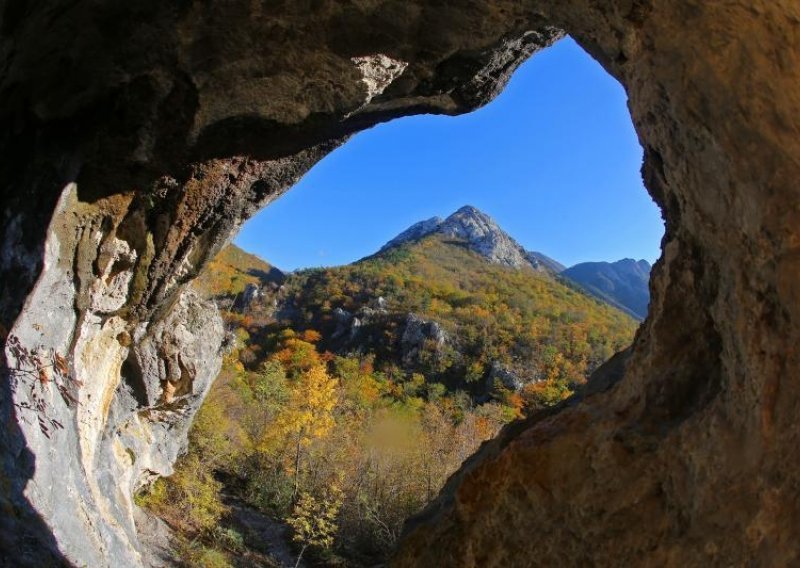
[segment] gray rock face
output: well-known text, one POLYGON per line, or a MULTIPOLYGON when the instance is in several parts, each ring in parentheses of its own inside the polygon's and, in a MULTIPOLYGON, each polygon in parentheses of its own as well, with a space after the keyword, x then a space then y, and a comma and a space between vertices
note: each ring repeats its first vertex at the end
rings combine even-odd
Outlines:
POLYGON ((388 309, 388 302, 383 296, 380 296, 374 299, 374 301, 370 302, 371 307, 375 310, 380 313, 386 313, 388 309))
POLYGON ((434 232, 439 228, 443 221, 441 217, 436 216, 429 219, 417 222, 386 243, 378 252, 381 252, 408 242, 418 240, 434 232))
POLYGON ((373 322, 376 316, 381 316, 387 314, 387 301, 382 297, 377 297, 369 302, 368 305, 361 306, 354 314, 339 307, 335 308, 332 313, 334 319, 336 323, 336 327, 331 337, 333 339, 341 339, 346 338, 349 342, 356 339, 363 326, 368 325, 373 322))
POLYGON ((354 322, 354 316, 349 312, 339 307, 334 309, 332 314, 336 323, 336 327, 332 335, 332 339, 338 339, 347 336, 352 336, 354 328, 353 324, 354 322))
POLYGON ((464 206, 444 220, 436 217, 415 224, 382 247, 381 252, 408 242, 418 240, 432 234, 438 234, 465 241, 470 249, 486 258, 489 262, 516 268, 529 267, 539 270, 545 270, 538 260, 532 257, 489 216, 472 206, 464 206))
POLYGON ((405 365, 411 366, 418 362, 422 352, 431 344, 435 350, 441 349, 449 339, 447 334, 438 322, 425 320, 414 314, 408 314, 406 319, 404 331, 401 340, 401 347, 402 351, 401 358, 405 365))
POLYGON ((462 239, 468 242, 470 248, 483 256, 492 263, 518 268, 531 264, 521 246, 498 226, 489 216, 470 206, 465 206, 460 209, 450 216, 437 228, 437 232, 447 236, 462 239))
POLYGON ((247 285, 241 295, 237 297, 233 304, 233 309, 242 312, 247 310, 254 301, 256 301, 264 296, 264 294, 260 287, 254 284, 247 284, 247 285))
MULTIPOLYGON (((135 257, 125 241, 97 230, 76 241, 61 236, 82 233, 62 230, 76 222, 74 187, 66 187, 49 232, 45 268, 33 292, 29 306, 11 330, 4 354, 11 370, 12 400, 17 412, 19 429, 29 452, 36 456, 30 480, 19 492, 5 495, 13 507, 22 508, 24 499, 48 520, 61 554, 91 566, 136 566, 142 563, 134 519, 133 492, 156 476, 171 475, 174 461, 184 449, 191 421, 221 366, 220 347, 224 333, 222 320, 214 306, 187 290, 177 293, 159 320, 132 325, 119 314, 130 294, 135 257), (85 265, 67 260, 90 247, 97 251, 97 261, 85 265)), ((16 525, 1 538, 24 533, 16 525)), ((9 466, 4 472, 12 478, 17 470, 9 466)), ((26 564, 24 557, 16 559, 18 564, 26 564)))
POLYGON ((138 532, 139 539, 142 546, 142 561, 144 568, 180 568, 179 560, 174 557, 175 544, 173 534, 169 526, 160 519, 144 509, 136 508, 134 512, 134 519, 138 532))
POLYGON ((487 387, 491 388, 494 384, 496 380, 499 380, 504 387, 517 392, 523 389, 526 384, 526 382, 514 372, 504 367, 496 361, 491 365, 487 378, 487 387))

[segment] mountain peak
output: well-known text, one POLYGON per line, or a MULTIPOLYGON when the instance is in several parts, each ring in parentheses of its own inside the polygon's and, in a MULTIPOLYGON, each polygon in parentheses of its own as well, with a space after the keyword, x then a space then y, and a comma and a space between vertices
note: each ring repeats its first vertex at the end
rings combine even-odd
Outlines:
POLYGON ((535 259, 529 257, 525 250, 496 223, 490 216, 471 205, 465 205, 443 220, 437 217, 416 223, 404 231, 381 248, 381 251, 412 241, 418 240, 432 234, 439 234, 465 241, 470 249, 482 256, 492 263, 518 268, 527 266, 539 270, 543 269, 535 259))
POLYGON ((471 205, 464 205, 452 214, 451 217, 459 215, 465 215, 483 218, 486 219, 491 219, 488 215, 481 211, 477 208, 471 205))
POLYGON ((471 205, 465 205, 457 210, 443 221, 442 225, 461 225, 465 227, 482 227, 484 231, 504 232, 490 216, 471 205))

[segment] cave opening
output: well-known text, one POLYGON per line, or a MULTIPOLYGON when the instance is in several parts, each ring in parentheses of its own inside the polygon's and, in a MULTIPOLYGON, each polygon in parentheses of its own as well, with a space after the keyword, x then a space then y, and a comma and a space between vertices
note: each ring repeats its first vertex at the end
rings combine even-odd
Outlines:
MULTIPOLYGON (((431 112, 454 115, 477 109, 501 90, 508 76, 530 54, 551 45, 565 30, 618 79, 630 95, 630 112, 644 150, 643 176, 668 223, 654 274, 649 314, 631 349, 578 398, 504 428, 469 458, 419 516, 408 522, 391 564, 401 566, 512 566, 535 561, 543 565, 792 565, 797 563, 797 390, 790 379, 800 365, 798 65, 792 65, 800 49, 797 2, 182 2, 141 7, 134 2, 110 8, 95 3, 18 3, 2 13, 3 191, 1 334, 8 371, 31 371, 26 389, 5 380, 0 405, 5 422, 0 563, 14 565, 148 565, 147 527, 130 497, 148 479, 169 475, 221 361, 220 344, 232 346, 224 370, 192 430, 190 450, 171 479, 136 497, 136 504, 166 507, 177 526, 188 519, 189 529, 167 546, 188 564, 222 566, 280 556, 280 564, 355 550, 340 546, 331 530, 362 529, 356 548, 376 557, 390 548, 406 510, 386 496, 406 494, 403 481, 417 483, 415 507, 436 493, 441 466, 464 449, 452 421, 437 419, 437 400, 475 433, 492 421, 492 414, 470 417, 448 389, 419 394, 423 372, 399 382, 388 367, 318 349, 323 333, 311 326, 271 338, 277 356, 265 366, 235 345, 257 345, 248 329, 256 313, 238 314, 232 304, 287 286, 271 265, 255 269, 255 278, 270 275, 263 287, 247 288, 246 276, 227 270, 241 291, 230 300, 241 329, 227 336, 214 304, 187 289, 198 270, 257 208, 279 195, 350 134, 395 117, 431 112), (397 445, 324 421, 332 396, 317 396, 319 443, 297 436, 315 413, 296 411, 304 393, 340 393, 350 385, 349 416, 373 415, 384 419, 379 430, 397 445), (229 520, 255 510, 278 511, 298 534, 319 529, 316 540, 294 548, 283 538, 249 549, 251 539, 229 520), (173 383, 192 378, 192 391, 170 408, 143 407, 173 383), (369 491, 355 510, 342 482, 356 479, 369 491), (366 459, 353 461, 352 440, 372 440, 366 459), (435 454, 419 453, 420 443, 433 433, 435 454), (318 357, 322 363, 309 368, 285 368, 318 357), (262 435, 267 422, 281 425, 276 436, 262 435), (145 388, 119 375, 139 372, 145 388), (371 466, 341 470, 342 459, 371 466), (133 351, 146 365, 123 365, 133 351), (276 473, 252 479, 251 471, 276 473), (250 449, 246 461, 234 449, 250 449)), ((439 287, 426 309, 482 316, 461 286, 439 287)), ((474 251, 440 240, 426 250, 455 247, 432 263, 437 270, 456 272, 475 262, 474 251)), ((418 354, 449 330, 428 318, 399 322, 423 338, 418 354)), ((417 217, 392 204, 385 227, 393 235, 417 217)), ((308 296, 321 302, 359 290, 331 277, 321 282, 335 292, 308 296)), ((461 199, 434 213, 446 214, 467 202, 489 210, 506 226, 509 218, 482 201, 461 199)), ((496 348, 497 330, 478 326, 474 334, 478 346, 496 348)), ((365 314, 341 313, 348 329, 363 328, 365 314)), ((306 318, 301 301, 282 306, 287 313, 306 318)), ((415 251, 391 252, 393 263, 407 262, 415 251)), ((364 254, 306 264, 346 264, 364 254)), ((396 288, 406 280, 397 270, 388 281, 396 288)), ((479 379, 486 368, 464 369, 479 379)), ((378 297, 365 308, 385 309, 378 297)), ((418 276, 416 287, 437 283, 418 276)), ((559 323, 576 324, 573 311, 559 323)), ((320 272, 298 272, 307 281, 320 272)))
MULTIPOLYGON (((524 62, 502 94, 485 108, 457 118, 426 115, 395 120, 357 135, 314 167, 292 190, 251 219, 201 276, 195 288, 218 303, 235 338, 233 349, 197 418, 188 455, 177 468, 205 467, 207 487, 226 493, 232 516, 215 511, 208 517, 234 533, 242 528, 243 509, 276 516, 300 535, 311 518, 338 518, 330 546, 315 546, 318 561, 328 553, 385 561, 400 536, 403 522, 435 497, 449 475, 506 423, 557 405, 582 388, 587 377, 614 354, 627 348, 647 310, 649 272, 658 255, 663 226, 659 211, 643 187, 640 171, 642 155, 621 86, 569 37, 524 62), (427 226, 404 240, 394 239, 419 222, 427 226)), ((142 498, 173 521, 180 508, 142 498)))

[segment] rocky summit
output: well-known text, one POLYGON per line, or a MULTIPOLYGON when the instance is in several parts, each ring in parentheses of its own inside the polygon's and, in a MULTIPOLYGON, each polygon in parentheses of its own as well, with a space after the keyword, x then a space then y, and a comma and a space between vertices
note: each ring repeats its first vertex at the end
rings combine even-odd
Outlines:
POLYGON ((464 241, 470 250, 479 254, 492 263, 517 268, 530 267, 536 270, 545 271, 545 266, 535 257, 530 255, 489 216, 473 206, 465 205, 444 220, 436 217, 416 223, 404 231, 381 248, 381 252, 408 242, 415 241, 432 234, 439 234, 464 241))

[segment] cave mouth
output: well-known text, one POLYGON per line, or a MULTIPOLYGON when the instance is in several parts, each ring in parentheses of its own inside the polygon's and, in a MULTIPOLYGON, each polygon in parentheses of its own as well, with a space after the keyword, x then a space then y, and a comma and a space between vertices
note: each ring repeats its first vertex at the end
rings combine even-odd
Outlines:
MULTIPOLYGON (((198 406, 217 370, 223 323, 210 302, 187 305, 185 285, 241 223, 355 131, 397 116, 424 113, 463 114, 491 100, 520 61, 568 32, 625 86, 645 157, 642 176, 668 221, 662 253, 653 277, 651 310, 615 383, 549 415, 509 428, 464 465, 416 524, 411 523, 393 561, 396 566, 502 566, 532 558, 543 564, 598 564, 789 565, 797 562, 797 469, 785 466, 797 457, 797 390, 788 379, 799 366, 800 266, 797 255, 798 79, 791 57, 800 51, 797 4, 769 2, 497 2, 343 2, 308 11, 291 3, 161 3, 145 11, 131 3, 108 11, 90 3, 15 5, 3 15, 2 121, 3 176, 2 330, 21 340, 20 353, 5 352, 9 368, 35 349, 81 365, 81 391, 96 402, 70 407, 37 372, 64 426, 53 440, 15 411, 40 401, 37 392, 4 390, 1 410, 11 426, 3 437, 3 477, 10 480, 0 541, 3 562, 36 566, 63 563, 40 560, 58 548, 73 565, 142 564, 129 497, 143 469, 167 476, 197 408, 188 406, 179 413, 143 412, 115 370, 128 351, 146 347, 142 378, 157 388, 177 354, 193 372, 198 406), (95 260, 104 253, 136 259, 134 275, 125 270, 102 287, 95 260), (380 53, 409 64, 404 77, 379 94, 388 72, 380 53), (246 156, 236 150, 256 137, 264 144, 246 156), (264 149, 288 131, 286 145, 264 149), (117 294, 130 275, 130 295, 117 294), (131 418, 135 436, 117 418, 131 418)), ((208 455, 230 463, 226 441, 244 434, 211 412, 197 418, 193 439, 206 428, 208 455)), ((279 369, 257 391, 265 403, 292 395, 281 389, 279 369)), ((261 497, 275 503, 296 490, 286 479, 261 497)), ((183 477, 213 489, 216 479, 201 471, 183 477)), ((313 335, 280 337, 298 348, 316 341, 313 335)), ((359 361, 348 368, 355 380, 374 372, 359 361)), ((206 507, 198 520, 220 513, 213 500, 196 503, 206 507)), ((247 416, 245 409, 229 406, 231 416, 247 416)), ((348 448, 345 437, 324 447, 348 448)), ((234 548, 237 534, 220 534, 234 548)), ((329 385, 319 372, 307 377, 329 385)))
MULTIPOLYGON (((639 171, 642 155, 619 84, 569 38, 540 53, 519 69, 504 93, 486 107, 462 117, 419 116, 391 122, 357 136, 316 165, 292 190, 246 223, 233 248, 224 249, 200 277, 199 288, 215 298, 238 342, 199 413, 188 454, 178 465, 178 481, 163 481, 173 497, 199 489, 180 485, 184 468, 199 468, 209 488, 239 489, 234 506, 279 516, 291 527, 301 526, 311 516, 339 515, 341 549, 380 561, 390 554, 408 517, 415 514, 438 494, 446 479, 506 423, 560 404, 608 359, 628 346, 647 306, 608 294, 627 284, 621 270, 636 271, 640 293, 648 288, 637 256, 654 262, 663 229, 657 208, 644 190, 639 171), (509 266, 480 257, 464 234, 427 234, 385 251, 381 247, 410 225, 437 215, 445 218, 465 202, 480 203, 478 214, 500 212, 492 222, 504 237, 517 238, 525 252, 538 251, 530 266, 509 266), (219 444, 219 431, 231 446, 260 447, 250 454, 203 457, 210 445, 219 444), (518 321, 504 328, 491 309, 517 313, 518 321), (559 243, 570 259, 564 267, 547 243, 559 243), (419 275, 429 286, 453 289, 444 294, 413 282, 419 275), (522 330, 537 326, 534 341, 521 340, 522 330), (489 305, 487 297, 505 293, 509 297, 489 305), (353 490, 346 479, 360 479, 364 486, 353 490), (401 296, 430 295, 420 302, 401 296), (535 222, 518 212, 533 211, 535 222), (638 250, 619 253, 628 243, 638 250), (471 337, 459 345, 459 332, 471 337), (292 269, 286 274, 271 263, 292 269)), ((149 504, 169 518, 181 508, 171 509, 156 500, 149 504)), ((227 531, 241 530, 236 517, 220 521, 227 531)))

